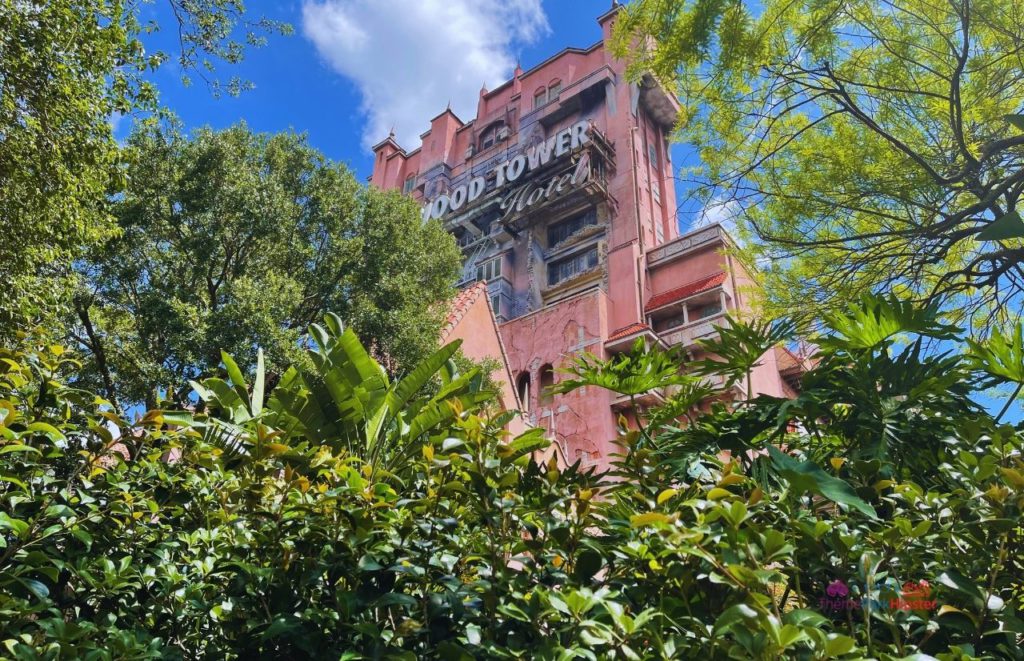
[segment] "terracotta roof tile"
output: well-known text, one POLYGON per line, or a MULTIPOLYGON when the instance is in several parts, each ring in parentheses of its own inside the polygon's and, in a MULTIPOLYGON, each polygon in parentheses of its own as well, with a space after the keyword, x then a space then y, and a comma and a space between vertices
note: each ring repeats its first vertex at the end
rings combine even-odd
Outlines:
POLYGON ((713 288, 723 284, 727 273, 721 272, 656 295, 651 298, 647 303, 645 310, 648 311, 673 303, 682 299, 713 288))
POLYGON ((488 290, 486 282, 480 281, 460 291, 451 302, 446 320, 441 331, 441 338, 443 342, 462 318, 463 318, 474 302, 482 295, 486 296, 488 290))
POLYGON ((643 331, 652 329, 647 324, 639 323, 633 323, 615 331, 609 336, 607 341, 612 341, 643 331))

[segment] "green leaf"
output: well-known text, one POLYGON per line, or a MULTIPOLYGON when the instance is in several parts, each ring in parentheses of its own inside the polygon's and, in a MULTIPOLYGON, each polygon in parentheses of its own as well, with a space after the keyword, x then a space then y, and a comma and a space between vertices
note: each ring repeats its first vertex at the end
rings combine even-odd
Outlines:
POLYGON ((877 514, 873 507, 860 498, 848 483, 827 473, 811 461, 799 461, 770 445, 769 451, 773 464, 780 475, 787 479, 797 492, 810 492, 828 499, 834 502, 854 508, 872 518, 877 518, 877 514))
POLYGON ((4 475, 0 475, 0 482, 7 482, 15 485, 19 487, 24 490, 28 490, 28 487, 26 483, 12 476, 4 475))
POLYGON ((163 421, 166 423, 184 427, 193 425, 194 420, 193 415, 186 411, 164 411, 162 414, 163 421))
POLYGON ((1024 114, 1008 114, 1004 116, 1004 119, 1016 128, 1024 132, 1024 114))
POLYGON ((264 400, 265 378, 265 372, 264 355, 261 347, 257 354, 257 365, 254 380, 251 398, 251 406, 253 415, 259 415, 262 411, 264 400))
POLYGON ((388 405, 392 412, 397 412, 407 405, 410 400, 440 371, 451 357, 458 351, 462 342, 459 340, 445 345, 422 361, 394 387, 388 398, 388 405))
POLYGON ((973 582, 958 571, 951 568, 945 570, 938 576, 937 581, 941 584, 963 595, 969 597, 975 604, 977 608, 983 605, 986 601, 981 591, 973 582))
POLYGON ((221 349, 221 358, 233 386, 245 389, 246 385, 243 374, 234 359, 226 352, 221 349))
POLYGON ((512 463, 521 457, 525 456, 542 449, 549 447, 551 442, 542 436, 543 430, 531 430, 521 435, 509 443, 498 446, 496 452, 505 464, 512 463))
POLYGON ((1020 238, 1024 237, 1024 222, 1017 211, 1012 211, 985 225, 983 229, 975 236, 976 240, 981 241, 993 241, 1020 238))
POLYGON ((848 636, 839 634, 830 634, 824 647, 824 651, 827 657, 831 658, 840 656, 849 652, 855 647, 856 641, 852 638, 848 636))
POLYGON ((716 620, 714 627, 715 631, 724 631, 729 629, 734 625, 745 620, 753 619, 758 617, 758 612, 749 606, 741 603, 730 607, 724 611, 716 620))
POLYGON ((17 452, 31 452, 39 455, 43 454, 38 449, 24 444, 13 444, 7 445, 0 446, 0 455, 17 452))
POLYGON ((358 562, 359 569, 366 572, 376 572, 384 569, 384 567, 380 564, 370 555, 363 555, 358 562))
POLYGON ((411 596, 407 594, 391 592, 380 597, 374 602, 374 606, 379 607, 384 607, 394 605, 400 605, 409 608, 415 608, 418 602, 411 596))
POLYGON ((642 514, 632 515, 630 518, 630 525, 634 528, 646 527, 647 526, 669 524, 672 520, 670 516, 657 512, 648 512, 642 514))
POLYGON ((41 601, 46 599, 49 594, 49 590, 45 584, 37 580, 23 577, 18 577, 17 580, 31 593, 41 601))
POLYGON ((51 440, 56 442, 66 440, 64 434, 51 424, 40 422, 34 422, 26 426, 27 430, 35 432, 41 432, 47 436, 51 440))
POLYGON ((7 514, 3 512, 0 512, 0 530, 5 528, 13 531, 17 537, 21 537, 29 528, 29 524, 25 521, 11 517, 7 514))

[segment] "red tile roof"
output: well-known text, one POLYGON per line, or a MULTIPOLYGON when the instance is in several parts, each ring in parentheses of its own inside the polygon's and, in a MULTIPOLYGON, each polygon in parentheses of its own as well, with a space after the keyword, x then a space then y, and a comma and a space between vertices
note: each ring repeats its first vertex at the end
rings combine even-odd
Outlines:
POLYGON ((607 341, 613 341, 633 334, 652 329, 647 324, 639 323, 634 323, 621 328, 613 332, 609 337, 607 341))
POLYGON ((690 283, 654 296, 648 301, 645 310, 648 311, 665 306, 685 298, 708 290, 723 284, 727 273, 721 272, 690 283))
POLYGON ((441 331, 441 338, 443 342, 477 299, 482 295, 486 296, 488 290, 486 282, 480 281, 460 291, 451 302, 446 320, 441 331))

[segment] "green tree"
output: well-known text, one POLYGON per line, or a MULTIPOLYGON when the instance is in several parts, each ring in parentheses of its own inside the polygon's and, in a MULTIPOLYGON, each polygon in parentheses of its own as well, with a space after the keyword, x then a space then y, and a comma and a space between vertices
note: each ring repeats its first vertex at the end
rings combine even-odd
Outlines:
POLYGON ((639 0, 628 5, 618 23, 617 52, 632 57, 635 74, 649 73, 680 92, 683 107, 679 137, 695 146, 703 165, 688 172, 693 202, 732 213, 749 244, 748 257, 763 264, 768 303, 774 310, 807 320, 824 306, 839 308, 868 291, 895 291, 911 301, 941 300, 956 318, 982 333, 1019 315, 1024 291, 1024 225, 1015 211, 1024 187, 1024 79, 1024 10, 1013 0, 930 2, 922 0, 797 1, 768 0, 764 3, 639 0))
MULTIPOLYGON (((139 3, 115 0, 0 0, 0 234, 0 291, 0 341, 9 340, 18 327, 53 322, 55 312, 68 301, 74 279, 71 264, 88 247, 104 240, 117 229, 106 208, 107 193, 124 183, 118 168, 117 147, 110 123, 113 116, 157 109, 157 93, 146 77, 170 56, 166 53, 145 51, 145 32, 156 26, 142 27, 138 20, 139 3)), ((242 42, 233 35, 236 28, 246 27, 245 43, 259 46, 266 32, 287 29, 270 21, 244 19, 244 6, 236 0, 169 0, 181 49, 176 60, 183 73, 199 69, 215 91, 237 92, 245 85, 235 78, 222 85, 215 77, 214 62, 237 63, 245 52, 242 42)))
POLYGON ((345 166, 329 162, 299 134, 255 134, 242 124, 220 132, 201 128, 188 139, 174 126, 152 122, 139 126, 126 143, 128 185, 112 207, 120 230, 81 269, 88 287, 76 298, 75 338, 89 356, 93 377, 110 399, 154 404, 157 387, 187 390, 187 380, 201 377, 220 364, 222 348, 244 364, 253 364, 257 346, 266 350, 270 376, 281 376, 284 366, 303 355, 299 340, 304 328, 334 309, 393 373, 435 350, 441 319, 459 269, 459 253, 452 238, 435 222, 421 223, 415 203, 399 195, 361 186, 345 166))

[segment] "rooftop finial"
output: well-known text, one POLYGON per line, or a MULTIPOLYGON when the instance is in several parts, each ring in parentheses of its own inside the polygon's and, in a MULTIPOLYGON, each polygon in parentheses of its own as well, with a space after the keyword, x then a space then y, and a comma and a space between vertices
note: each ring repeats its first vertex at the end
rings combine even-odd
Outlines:
POLYGON ((395 125, 392 125, 391 130, 390 128, 389 136, 390 138, 394 138, 395 136, 395 125))

